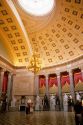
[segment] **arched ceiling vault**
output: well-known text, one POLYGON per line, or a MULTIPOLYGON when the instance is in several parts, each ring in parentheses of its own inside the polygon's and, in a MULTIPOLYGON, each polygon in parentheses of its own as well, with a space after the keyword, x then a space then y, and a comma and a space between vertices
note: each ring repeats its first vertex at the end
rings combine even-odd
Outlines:
POLYGON ((7 38, 4 42, 8 45, 9 51, 10 52, 12 57, 13 57, 13 65, 20 66, 24 66, 28 62, 30 53, 31 52, 30 47, 32 47, 31 49, 36 52, 41 59, 42 61, 43 67, 47 67, 65 63, 66 62, 71 61, 77 58, 82 57, 83 57, 83 0, 56 0, 56 8, 55 6, 51 13, 43 17, 35 17, 25 13, 19 5, 18 2, 18 0, 11 0, 13 1, 13 5, 17 10, 17 11, 20 16, 24 26, 27 33, 28 41, 28 45, 27 42, 26 36, 24 33, 20 24, 20 23, 15 14, 9 6, 7 2, 3 0, 1 0, 0 3, 0 32, 2 36, 7 38))
POLYGON ((30 54, 32 53, 32 48, 31 48, 28 36, 26 32, 23 24, 14 5, 11 0, 5 0, 7 1, 1 0, 0 3, 0 36, 3 40, 3 41, 6 46, 5 50, 6 49, 8 50, 10 54, 11 62, 14 66, 24 66, 26 61, 27 62, 28 62, 30 54))

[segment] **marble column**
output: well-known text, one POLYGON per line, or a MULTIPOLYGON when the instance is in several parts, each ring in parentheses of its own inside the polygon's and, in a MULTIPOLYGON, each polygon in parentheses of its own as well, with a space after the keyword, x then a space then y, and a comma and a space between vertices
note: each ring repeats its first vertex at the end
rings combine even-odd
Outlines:
POLYGON ((57 75, 58 87, 58 93, 60 101, 60 108, 62 111, 63 106, 62 95, 62 91, 60 78, 60 73, 56 73, 57 75))
POLYGON ((48 97, 49 95, 48 84, 48 74, 45 75, 46 79, 46 92, 45 92, 48 97))
POLYGON ((83 69, 81 70, 82 74, 82 80, 83 78, 83 69))
POLYGON ((37 75, 33 76, 36 78, 34 78, 35 82, 35 94, 36 96, 39 95, 39 76, 37 75))
POLYGON ((13 80, 13 76, 10 72, 8 75, 8 81, 7 94, 7 101, 8 105, 7 106, 7 111, 9 108, 9 104, 12 98, 12 88, 13 80))
POLYGON ((0 97, 2 94, 2 87, 4 74, 4 70, 1 70, 0 73, 0 97))
POLYGON ((36 98, 34 98, 35 106, 35 110, 38 111, 40 110, 40 103, 39 90, 39 75, 35 75, 35 79, 34 77, 35 83, 35 92, 36 98))
POLYGON ((75 97, 74 84, 73 77, 72 70, 68 70, 70 79, 70 93, 73 99, 73 100, 75 104, 75 97))

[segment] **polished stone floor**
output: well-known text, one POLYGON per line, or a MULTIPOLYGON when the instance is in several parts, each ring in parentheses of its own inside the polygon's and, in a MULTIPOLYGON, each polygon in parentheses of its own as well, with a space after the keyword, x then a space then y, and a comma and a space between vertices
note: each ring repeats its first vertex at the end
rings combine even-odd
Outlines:
POLYGON ((33 114, 27 114, 27 115, 23 112, 12 112, 0 113, 0 125, 75 125, 74 117, 74 113, 72 112, 67 112, 69 113, 65 112, 61 112, 57 111, 59 112, 51 111, 42 111, 38 112, 34 112, 33 114))

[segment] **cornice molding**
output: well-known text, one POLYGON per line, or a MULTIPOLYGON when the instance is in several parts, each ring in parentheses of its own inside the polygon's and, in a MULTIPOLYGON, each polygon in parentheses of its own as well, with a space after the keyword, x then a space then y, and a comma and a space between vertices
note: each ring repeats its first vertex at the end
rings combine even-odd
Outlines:
MULTIPOLYGON (((79 61, 83 60, 83 56, 79 57, 71 61, 67 62, 66 62, 62 64, 57 65, 44 68, 41 69, 44 70, 53 68, 57 68, 66 66, 71 64, 71 68, 72 68, 72 64, 78 62, 79 65, 77 66, 81 65, 79 63, 79 61)), ((18 66, 20 67, 16 66, 15 66, 2 57, 0 55, 0 62, 1 60, 3 64, 4 63, 15 70, 21 69, 25 69, 27 67, 23 66, 18 66)))
POLYGON ((12 68, 14 68, 13 64, 12 64, 7 60, 1 56, 0 55, 0 60, 3 64, 4 63, 12 68))

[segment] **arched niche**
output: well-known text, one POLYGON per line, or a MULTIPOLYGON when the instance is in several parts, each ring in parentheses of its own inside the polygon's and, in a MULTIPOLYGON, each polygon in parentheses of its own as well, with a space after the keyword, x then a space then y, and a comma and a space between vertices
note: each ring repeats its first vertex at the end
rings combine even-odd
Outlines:
POLYGON ((39 75, 39 95, 45 95, 46 91, 46 79, 45 75, 39 75))
POLYGON ((83 91, 83 78, 82 74, 81 69, 77 68, 73 70, 73 78, 75 90, 76 92, 79 91, 83 91))
POLYGON ((66 71, 64 72, 62 72, 61 75, 61 83, 62 93, 70 93, 70 77, 68 72, 66 71))
POLYGON ((57 75, 54 73, 50 74, 48 76, 48 86, 49 94, 56 94, 58 91, 58 86, 57 75))

